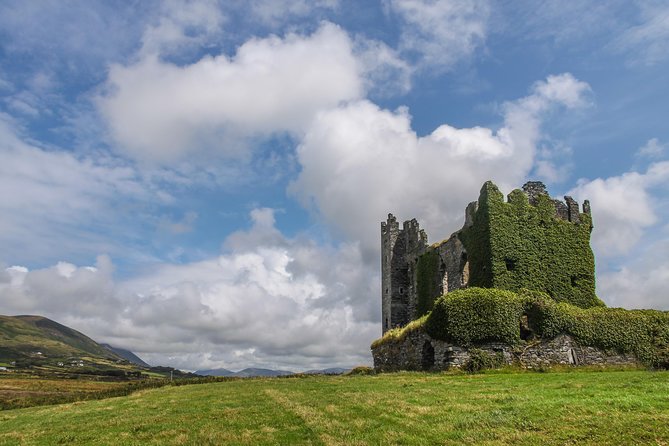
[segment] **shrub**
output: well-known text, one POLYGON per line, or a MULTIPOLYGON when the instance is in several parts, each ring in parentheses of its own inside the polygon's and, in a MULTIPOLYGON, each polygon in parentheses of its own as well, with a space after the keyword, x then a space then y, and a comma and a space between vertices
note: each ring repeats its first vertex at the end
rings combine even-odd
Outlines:
POLYGON ((346 375, 354 376, 365 375, 373 375, 376 373, 374 369, 370 367, 366 366, 357 366, 350 370, 346 375))
POLYGON ((655 367, 666 367, 669 357, 669 313, 655 310, 627 310, 619 308, 604 308, 598 307, 583 309, 564 303, 556 303, 546 299, 542 300, 538 299, 529 303, 528 314, 528 321, 533 330, 543 338, 550 339, 562 333, 573 335, 581 344, 622 353, 632 353, 641 361, 655 367))
POLYGON ((437 300, 432 311, 425 322, 426 331, 431 337, 464 346, 476 345, 488 342, 501 342, 513 345, 520 341, 520 320, 526 305, 526 299, 512 292, 498 289, 469 288, 448 293, 437 300))
POLYGON ((495 355, 483 350, 474 348, 469 350, 469 357, 465 362, 462 367, 463 370, 469 373, 476 373, 487 369, 491 369, 499 367, 504 363, 500 355, 495 355))
POLYGON ((633 354, 642 362, 657 368, 669 368, 669 312, 653 310, 630 310, 602 307, 582 308, 563 302, 556 302, 544 293, 522 290, 518 293, 495 289, 470 288, 446 294, 436 301, 433 310, 424 321, 425 330, 431 337, 466 347, 476 346, 489 342, 500 342, 510 345, 518 344, 520 340, 520 326, 526 322, 527 328, 537 336, 544 339, 551 339, 561 334, 571 335, 583 345, 625 354, 633 354))

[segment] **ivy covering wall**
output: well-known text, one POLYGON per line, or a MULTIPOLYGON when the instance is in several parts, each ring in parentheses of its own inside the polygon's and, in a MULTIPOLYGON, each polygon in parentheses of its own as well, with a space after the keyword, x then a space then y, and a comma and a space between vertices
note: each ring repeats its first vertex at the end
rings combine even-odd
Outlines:
POLYGON ((500 342, 510 345, 521 345, 521 326, 525 326, 529 331, 528 339, 551 339, 562 333, 570 335, 583 345, 595 347, 605 350, 634 354, 641 362, 657 367, 669 368, 669 312, 653 310, 628 310, 617 308, 594 307, 585 309, 563 302, 557 302, 544 293, 523 290, 519 293, 496 289, 470 288, 446 294, 437 300, 432 311, 424 320, 424 328, 431 337, 467 347, 471 347, 489 342, 500 342))
POLYGON ((439 268, 440 264, 440 260, 438 252, 435 249, 427 251, 419 257, 416 266, 417 288, 416 287, 417 297, 415 315, 416 318, 423 316, 432 310, 434 302, 441 293, 439 286, 439 281, 441 280, 439 268))
POLYGON ((503 195, 492 182, 486 182, 481 191, 478 208, 473 220, 473 225, 460 233, 460 238, 468 252, 470 261, 469 285, 510 290, 530 289, 544 292, 558 302, 566 302, 585 308, 605 305, 595 296, 594 256, 590 247, 591 217, 587 214, 580 214, 580 223, 575 223, 559 219, 555 215, 555 206, 549 195, 540 195, 536 206, 530 205, 527 196, 518 188, 509 195, 509 201, 505 203, 503 195))

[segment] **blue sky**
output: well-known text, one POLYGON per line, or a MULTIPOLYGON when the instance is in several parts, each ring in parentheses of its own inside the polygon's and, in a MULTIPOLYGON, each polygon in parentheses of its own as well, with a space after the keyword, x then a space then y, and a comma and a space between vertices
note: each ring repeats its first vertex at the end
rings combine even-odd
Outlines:
POLYGON ((507 193, 531 179, 545 181, 553 196, 572 195, 592 202, 599 296, 611 306, 668 309, 669 253, 669 8, 665 2, 384 0, 380 2, 255 0, 251 1, 127 2, 4 1, 0 7, 0 299, 1 314, 42 314, 79 329, 96 339, 135 351, 150 362, 190 369, 257 366, 294 369, 370 363, 369 343, 380 335, 379 223, 391 211, 402 220, 416 217, 435 242, 462 226, 465 204, 477 198, 482 183, 491 178, 507 193))

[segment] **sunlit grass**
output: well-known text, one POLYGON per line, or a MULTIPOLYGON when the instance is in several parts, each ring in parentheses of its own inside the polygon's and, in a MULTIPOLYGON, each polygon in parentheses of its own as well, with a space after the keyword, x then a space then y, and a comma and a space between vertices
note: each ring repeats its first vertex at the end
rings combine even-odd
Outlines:
POLYGON ((0 444, 125 444, 129 445, 152 444, 180 445, 259 444, 420 444, 544 445, 583 444, 596 445, 669 444, 669 372, 623 371, 571 371, 567 372, 533 373, 445 374, 405 373, 370 376, 308 377, 276 379, 255 379, 144 390, 125 397, 0 412, 0 444))

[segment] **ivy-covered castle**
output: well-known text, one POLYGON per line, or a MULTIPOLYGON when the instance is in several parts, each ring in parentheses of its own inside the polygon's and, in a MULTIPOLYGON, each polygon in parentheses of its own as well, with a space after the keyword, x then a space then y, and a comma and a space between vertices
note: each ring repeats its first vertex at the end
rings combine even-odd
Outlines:
POLYGON ((563 201, 551 198, 542 182, 529 182, 505 197, 490 180, 483 185, 478 200, 466 206, 464 227, 445 240, 428 246, 427 236, 415 219, 403 222, 402 229, 392 213, 381 225, 382 253, 382 337, 371 344, 375 368, 380 371, 405 370, 442 370, 451 367, 469 367, 472 363, 492 365, 515 364, 525 367, 541 367, 556 364, 613 364, 618 365, 641 364, 669 368, 669 311, 610 309, 595 295, 594 256, 590 246, 590 235, 593 228, 589 201, 584 201, 582 208, 568 195, 563 201))
POLYGON ((415 219, 403 223, 402 230, 393 214, 389 214, 387 222, 381 223, 382 248, 382 298, 383 332, 395 327, 400 327, 430 311, 438 297, 454 290, 469 287, 495 288, 516 291, 523 289, 543 291, 558 301, 565 301, 584 308, 603 304, 595 295, 594 256, 589 244, 592 225, 589 201, 584 201, 582 210, 573 198, 565 196, 565 202, 551 198, 542 182, 529 182, 509 194, 506 203, 503 195, 490 180, 483 185, 478 201, 470 203, 466 208, 464 227, 447 239, 428 246, 427 236, 415 219))

